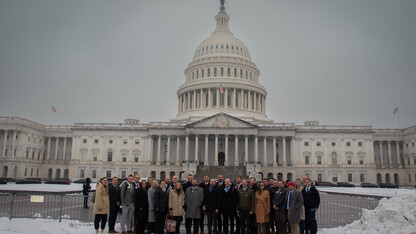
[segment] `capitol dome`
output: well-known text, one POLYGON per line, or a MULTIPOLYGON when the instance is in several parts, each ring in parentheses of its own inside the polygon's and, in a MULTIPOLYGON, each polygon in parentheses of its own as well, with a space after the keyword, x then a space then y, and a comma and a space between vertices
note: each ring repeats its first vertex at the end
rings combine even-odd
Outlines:
POLYGON ((216 114, 222 112, 252 122, 271 122, 267 119, 266 112, 266 99, 267 93, 264 87, 258 83, 260 71, 252 60, 249 50, 243 42, 233 35, 229 28, 229 23, 230 17, 225 11, 225 7, 222 5, 219 13, 215 16, 216 24, 215 31, 197 47, 192 60, 185 70, 186 82, 180 86, 177 93, 178 97, 178 113, 174 121, 196 121, 216 114))

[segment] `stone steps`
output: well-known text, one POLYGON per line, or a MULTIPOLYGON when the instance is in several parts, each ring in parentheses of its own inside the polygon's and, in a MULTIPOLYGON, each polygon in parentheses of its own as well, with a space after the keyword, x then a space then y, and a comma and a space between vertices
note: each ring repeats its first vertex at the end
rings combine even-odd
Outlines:
POLYGON ((224 177, 224 179, 229 178, 232 182, 234 181, 236 176, 239 175, 243 177, 244 178, 248 177, 247 176, 246 168, 243 166, 199 166, 201 165, 197 166, 197 170, 195 176, 196 179, 198 179, 198 182, 201 183, 205 174, 208 174, 210 178, 212 178, 217 179, 219 174, 222 174, 224 177))

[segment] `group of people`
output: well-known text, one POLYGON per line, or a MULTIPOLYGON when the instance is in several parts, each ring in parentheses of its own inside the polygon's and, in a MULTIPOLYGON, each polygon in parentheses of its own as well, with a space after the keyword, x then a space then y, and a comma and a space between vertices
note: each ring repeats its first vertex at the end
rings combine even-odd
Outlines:
POLYGON ((122 233, 153 233, 164 233, 165 222, 168 218, 176 221, 176 233, 180 232, 180 224, 185 220, 186 233, 204 233, 204 222, 205 216, 207 221, 206 230, 208 234, 215 233, 237 233, 241 234, 254 233, 272 233, 313 234, 317 233, 317 226, 315 214, 320 205, 320 198, 319 193, 313 185, 311 180, 305 176, 292 182, 272 179, 267 179, 257 182, 255 178, 243 179, 238 175, 233 183, 219 174, 217 180, 205 176, 201 184, 192 175, 188 175, 187 182, 183 184, 179 181, 177 176, 173 176, 172 180, 168 177, 159 182, 150 178, 140 181, 140 175, 130 175, 119 187, 117 177, 113 177, 110 186, 106 178, 101 179, 96 186, 94 210, 95 217, 94 226, 98 234, 101 222, 101 232, 104 232, 107 219, 109 223, 109 233, 118 233, 114 228, 120 206, 122 210, 120 221, 122 233))

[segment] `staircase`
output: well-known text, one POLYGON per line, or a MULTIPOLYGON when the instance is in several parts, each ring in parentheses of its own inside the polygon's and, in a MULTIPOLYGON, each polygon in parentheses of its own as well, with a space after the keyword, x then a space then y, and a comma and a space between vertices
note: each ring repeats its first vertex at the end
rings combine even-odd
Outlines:
POLYGON ((205 174, 208 174, 210 178, 212 178, 217 179, 219 174, 221 174, 224 176, 224 180, 228 178, 233 182, 234 181, 236 176, 239 175, 243 177, 241 178, 247 178, 246 168, 243 166, 197 166, 197 170, 195 176, 199 183, 201 183, 205 174))

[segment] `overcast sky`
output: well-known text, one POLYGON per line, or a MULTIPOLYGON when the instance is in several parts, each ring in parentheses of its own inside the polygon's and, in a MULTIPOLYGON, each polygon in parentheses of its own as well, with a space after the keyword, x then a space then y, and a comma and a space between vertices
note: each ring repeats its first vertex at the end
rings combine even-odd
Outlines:
MULTIPOLYGON (((72 124, 76 122, 121 122, 128 118, 134 118, 146 123, 150 121, 168 121, 177 115, 177 88, 185 82, 184 70, 191 61, 197 46, 215 30, 215 16, 219 11, 219 0, 136 1, 76 0, 30 0, 24 1, 0 0, 0 116, 18 116, 45 124, 72 124), (51 119, 51 107, 56 106, 57 111, 51 119)), ((320 124, 343 125, 371 125, 377 128, 397 128, 399 115, 393 115, 393 109, 399 108, 400 128, 416 125, 416 0, 407 0, 281 1, 225 0, 226 11, 230 17, 230 28, 234 35, 245 43, 250 51, 253 61, 260 70, 260 83, 265 86, 268 92, 266 109, 268 118, 278 122, 302 124, 307 120, 319 120, 320 124)))

